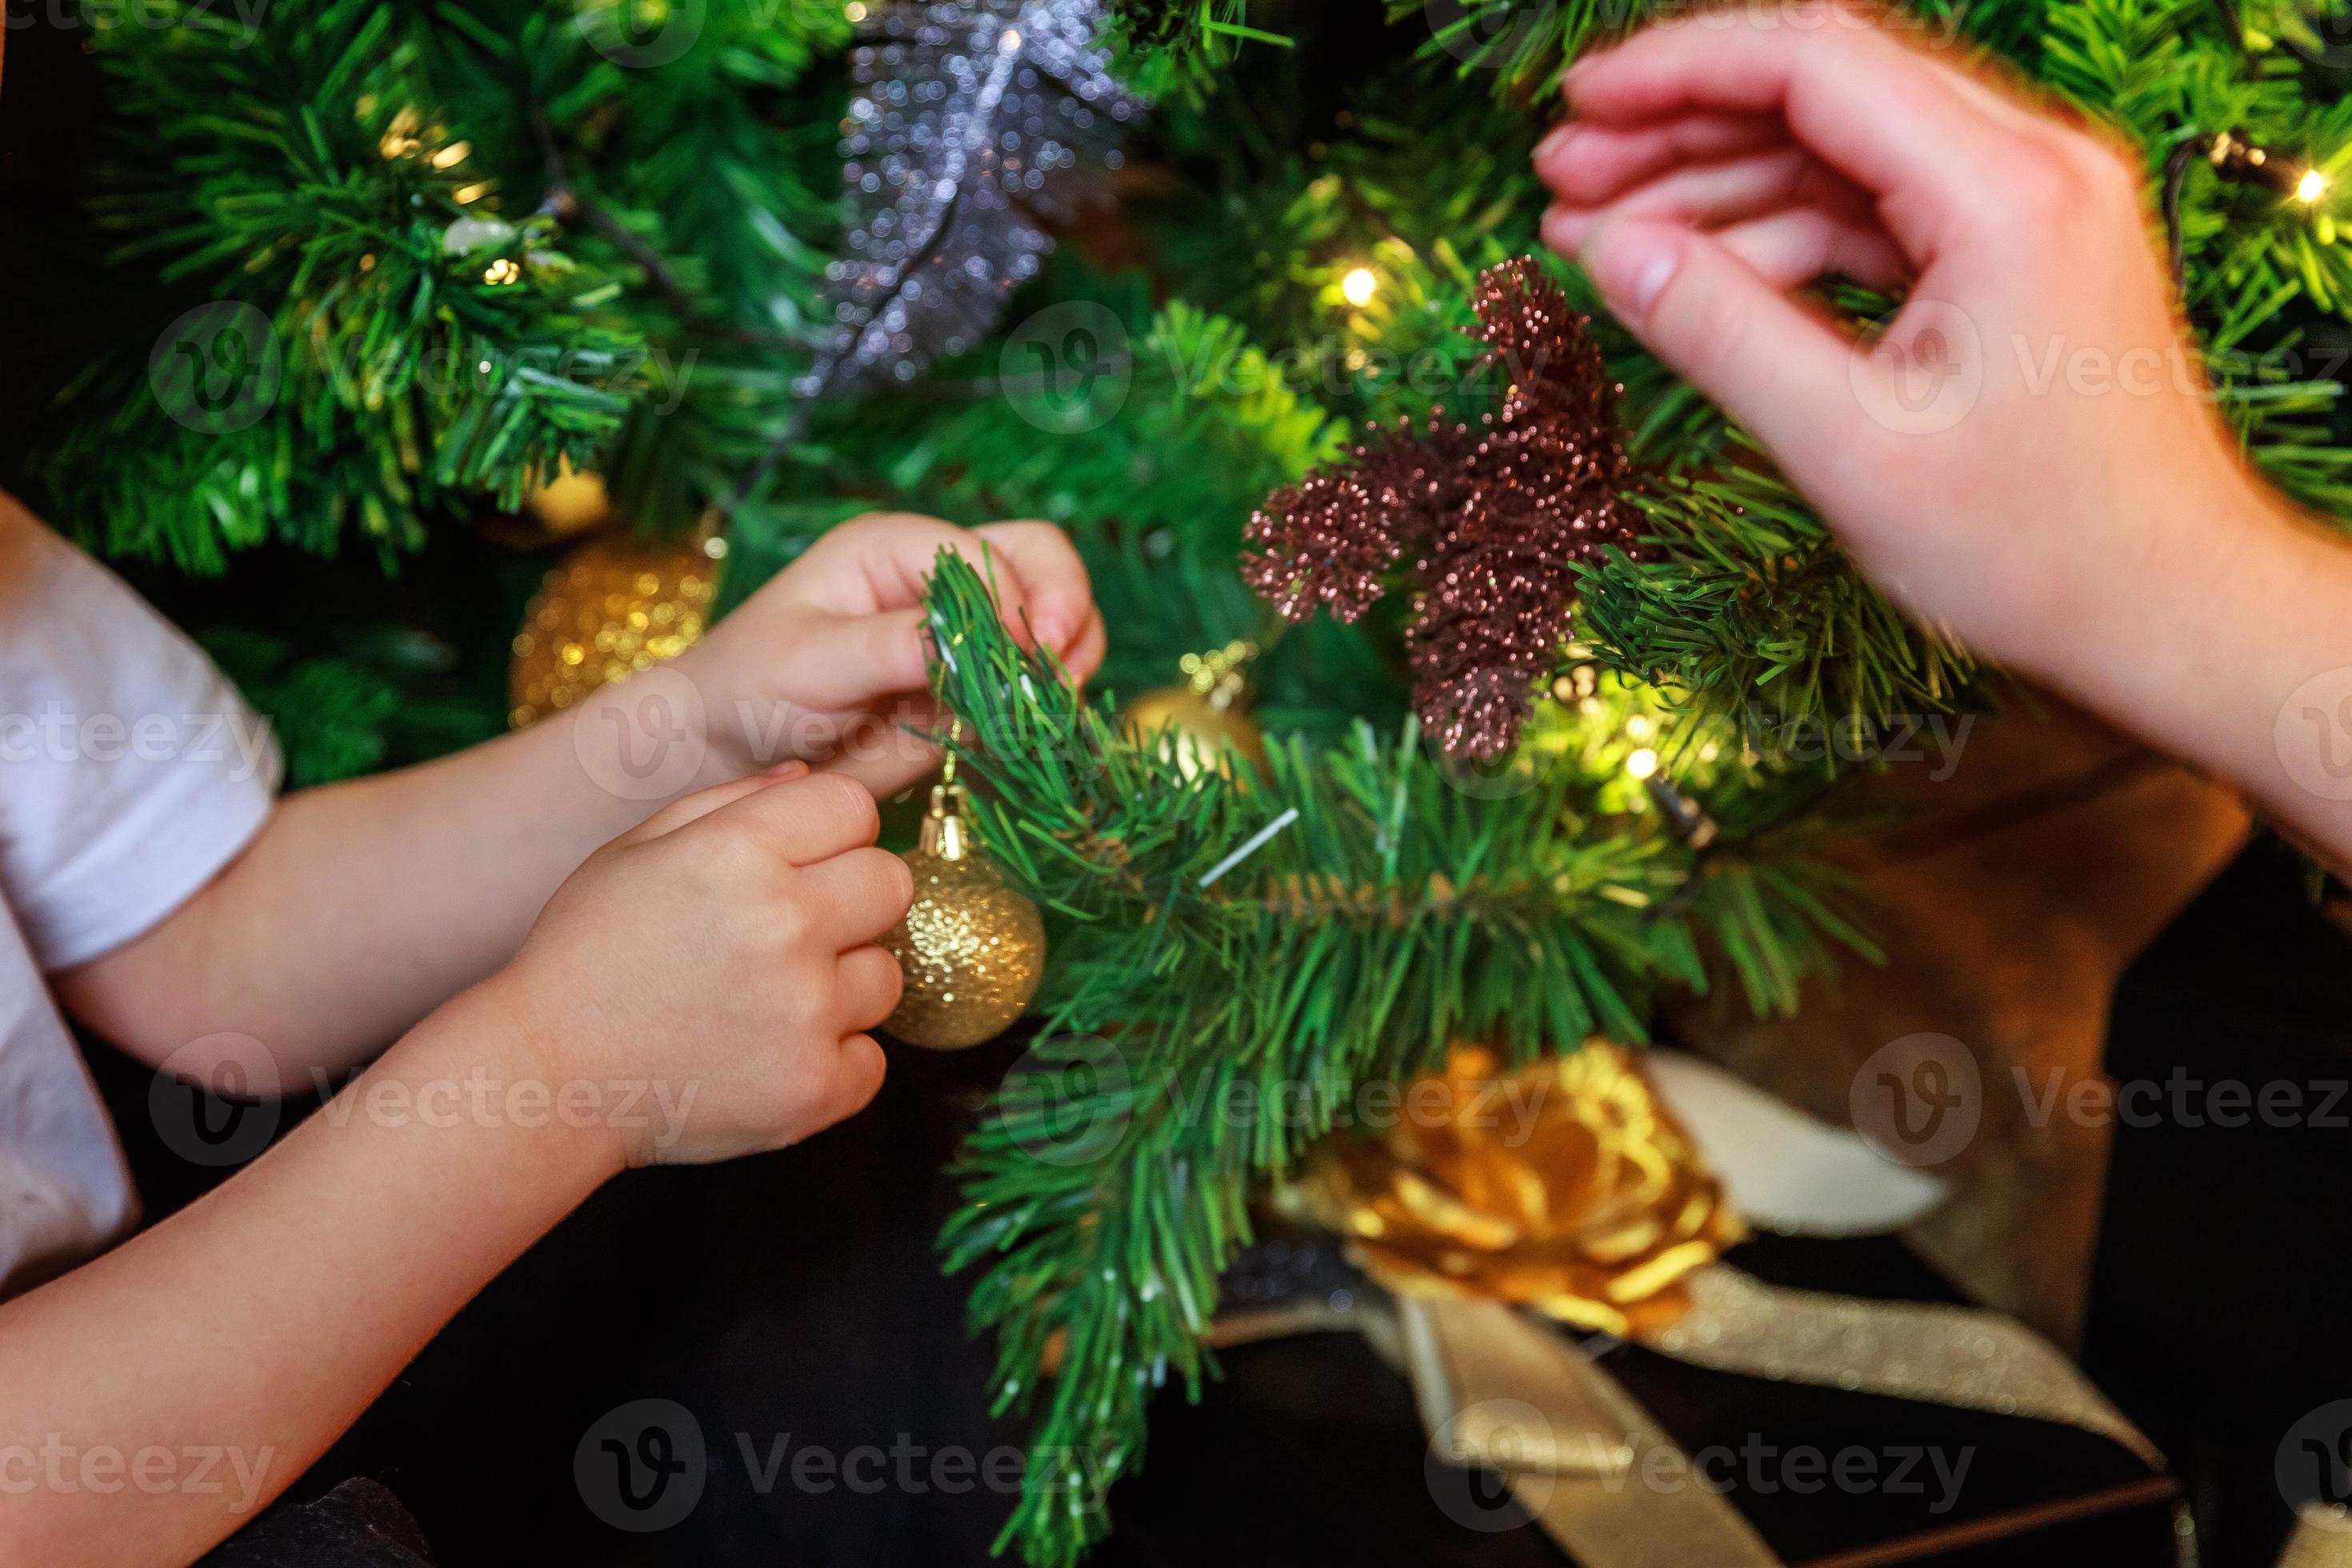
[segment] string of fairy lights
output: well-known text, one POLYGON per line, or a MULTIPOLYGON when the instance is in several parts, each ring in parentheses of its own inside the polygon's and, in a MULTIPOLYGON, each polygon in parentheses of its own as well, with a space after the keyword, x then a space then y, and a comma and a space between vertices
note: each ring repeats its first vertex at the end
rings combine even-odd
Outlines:
MULTIPOLYGON (((2310 213, 2323 243, 2335 239, 2333 216, 2324 209, 2335 184, 2324 168, 2262 146, 2236 129, 2208 133, 2192 131, 2183 132, 2165 161, 2161 176, 2162 207, 2173 274, 2179 279, 2185 265, 2181 205, 2188 176, 2200 162, 2225 182, 2272 189, 2287 203, 2310 213)), ((1656 808, 1700 845, 1713 836, 1713 826, 1667 778, 1674 770, 1656 744, 1630 745, 1623 761, 1625 775, 1656 808)), ((394 118, 383 134, 380 150, 386 159, 420 158, 439 172, 453 174, 469 158, 473 148, 409 110, 394 118)), ((1342 258, 1325 272, 1326 300, 1347 307, 1350 331, 1367 337, 1381 331, 1374 307, 1384 292, 1384 278, 1371 258, 1342 258)), ((528 251, 529 232, 476 214, 496 205, 493 182, 478 179, 451 191, 451 199, 470 212, 454 222, 447 249, 470 250, 486 239, 523 237, 528 251)), ((574 195, 561 159, 550 151, 550 197, 533 216, 584 224, 614 239, 617 226, 574 195)), ((488 286, 511 286, 524 281, 523 267, 512 256, 493 256, 482 264, 481 281, 488 286)), ((657 289, 672 276, 662 260, 626 247, 657 289)), ((713 557, 723 548, 723 536, 707 524, 700 531, 713 557)), ((1663 727, 1672 722, 1666 716, 1642 716, 1645 722, 1663 727)), ((1237 713, 1245 710, 1246 693, 1229 705, 1237 713)), ((1219 734, 1217 750, 1232 744, 1232 737, 1219 734)), ((1376 255, 1400 242, 1373 247, 1376 255)), ((541 141, 551 143, 541 122, 541 141)))

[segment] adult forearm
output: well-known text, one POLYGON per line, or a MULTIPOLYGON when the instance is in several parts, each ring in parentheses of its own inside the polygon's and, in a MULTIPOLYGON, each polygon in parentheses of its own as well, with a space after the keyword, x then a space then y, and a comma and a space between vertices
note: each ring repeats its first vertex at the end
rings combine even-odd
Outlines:
POLYGON ((443 1009, 271 1152, 208 1196, 83 1268, 0 1307, 0 1561, 150 1567, 188 1562, 246 1521, 310 1465, 466 1300, 615 1169, 620 1146, 604 1129, 551 1110, 563 1085, 538 1086, 499 998, 477 990, 443 1009))
POLYGON ((2195 514, 2172 529, 2151 518, 2147 559, 2117 562, 2106 584, 2085 586, 2081 624, 2064 628, 2043 674, 2061 689, 2163 750, 2239 785, 2276 822, 2340 868, 2352 867, 2352 543, 2301 517, 2257 489, 2241 484, 2233 492, 2194 502, 2195 514))

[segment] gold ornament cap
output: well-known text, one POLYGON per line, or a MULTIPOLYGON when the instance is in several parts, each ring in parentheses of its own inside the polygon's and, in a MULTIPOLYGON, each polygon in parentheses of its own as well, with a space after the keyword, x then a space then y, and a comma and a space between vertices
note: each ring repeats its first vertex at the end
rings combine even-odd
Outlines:
POLYGON ((586 531, 611 520, 612 503, 604 476, 592 470, 574 470, 567 459, 559 465, 559 473, 529 496, 525 505, 552 536, 566 537, 586 531))
POLYGON ((972 851, 961 816, 966 803, 962 786, 949 779, 932 786, 929 809, 920 827, 919 847, 921 852, 949 861, 961 860, 972 851))

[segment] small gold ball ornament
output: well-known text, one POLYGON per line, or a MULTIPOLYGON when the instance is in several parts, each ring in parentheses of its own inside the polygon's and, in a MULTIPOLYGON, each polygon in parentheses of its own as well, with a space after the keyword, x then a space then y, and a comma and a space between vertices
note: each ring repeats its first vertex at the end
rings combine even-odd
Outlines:
POLYGON ((903 996, 883 1027, 911 1045, 940 1050, 968 1048, 996 1037, 1020 1016, 1042 983, 1045 952, 1045 929, 1037 905, 1004 883, 997 868, 971 839, 962 819, 964 791, 953 782, 951 756, 947 778, 934 787, 919 847, 904 856, 915 876, 914 904, 882 943, 900 962, 903 996))
POLYGON ((1212 772, 1231 778, 1236 756, 1262 768, 1266 759, 1263 732, 1247 712, 1248 687, 1244 670, 1259 651, 1254 643, 1237 640, 1209 653, 1185 655, 1179 666, 1186 679, 1179 683, 1145 691, 1126 702, 1121 710, 1123 733, 1135 744, 1156 744, 1159 755, 1174 760, 1186 779, 1194 781, 1212 772))
POLYGON ((596 472, 575 470, 566 461, 560 463, 558 474, 529 497, 525 506, 552 537, 562 538, 576 535, 608 521, 613 510, 604 478, 596 472))
POLYGON ((588 692, 680 654, 702 637, 716 590, 724 541, 715 538, 647 546, 625 538, 602 538, 584 544, 547 575, 511 644, 509 723, 517 729, 581 700, 588 692))

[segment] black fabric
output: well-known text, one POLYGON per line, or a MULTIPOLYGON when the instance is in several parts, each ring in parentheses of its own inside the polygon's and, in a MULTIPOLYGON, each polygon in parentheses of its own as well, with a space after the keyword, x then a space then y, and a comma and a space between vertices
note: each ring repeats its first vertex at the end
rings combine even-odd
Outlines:
POLYGON ((433 1568, 433 1559, 420 1527, 390 1490, 373 1479, 354 1478, 315 1500, 276 1506, 199 1562, 197 1568, 433 1568))
POLYGON ((2116 1124, 2085 1346, 2085 1364, 2095 1379, 2139 1419, 2189 1481, 2208 1568, 2270 1568, 2293 1523, 2273 1472, 2275 1457, 2292 1425, 2319 1405, 2352 1396, 2352 1340, 2344 1333, 2344 1303, 2352 1297, 2352 1215, 2343 1199, 2352 1165, 2352 937, 2309 896, 2305 864, 2280 843, 2252 847, 2130 970, 2119 990, 2105 1067, 2113 1079, 2154 1084, 2167 1112, 2116 1124), (2294 1085, 2305 1113, 2295 1126, 2224 1126, 2208 1113, 2210 1089, 2221 1083, 2294 1085), (2188 1086, 2192 1120, 2171 1113, 2176 1082, 2188 1086))
MULTIPOLYGON (((956 1196, 941 1168, 982 1092, 1015 1051, 1004 1045, 951 1058, 897 1050, 883 1097, 853 1121, 796 1150, 722 1166, 642 1172, 609 1185, 471 1304, 297 1489, 304 1497, 347 1475, 381 1477, 416 1514, 446 1568, 506 1568, 519 1561, 654 1568, 982 1563, 1011 1503, 1003 1490, 929 1485, 929 1462, 949 1449, 982 1458, 1019 1440, 984 1410, 988 1350, 962 1332, 962 1282, 940 1277, 930 1238, 956 1196), (651 1398, 690 1411, 706 1458, 699 1497, 683 1519, 652 1533, 614 1530, 590 1511, 573 1460, 586 1433, 616 1407, 651 1398), (841 1457, 868 1449, 880 1488, 793 1486, 791 1458, 806 1447, 841 1457)), ((1564 1559, 1538 1531, 1493 1508, 1493 1480, 1431 1470, 1407 1386, 1353 1336, 1322 1335, 1235 1351, 1197 1407, 1171 1391, 1158 1403, 1147 1468, 1112 1495, 1116 1533, 1093 1561, 1108 1568, 1217 1563, 1228 1568, 1336 1559, 1368 1567, 1559 1568, 1564 1559)), ((2078 1433, 1697 1372, 1620 1346, 1611 1366, 1690 1447, 1757 1432, 1779 1446, 1946 1442, 1975 1448, 1963 1519, 2080 1493, 2136 1473, 2128 1456, 2078 1433)), ((1891 1242, 1802 1244, 1776 1240, 1743 1248, 1742 1263, 1778 1281, 1906 1300, 1949 1300, 1949 1289, 1891 1242)), ((1891 1541, 1949 1521, 1913 1518, 1923 1501, 1784 1494, 1738 1500, 1791 1560, 1891 1541)), ((1948 1568, 1977 1563, 2157 1565, 2171 1560, 2162 1508, 2142 1506, 1959 1555, 1913 1558, 1948 1568)))

